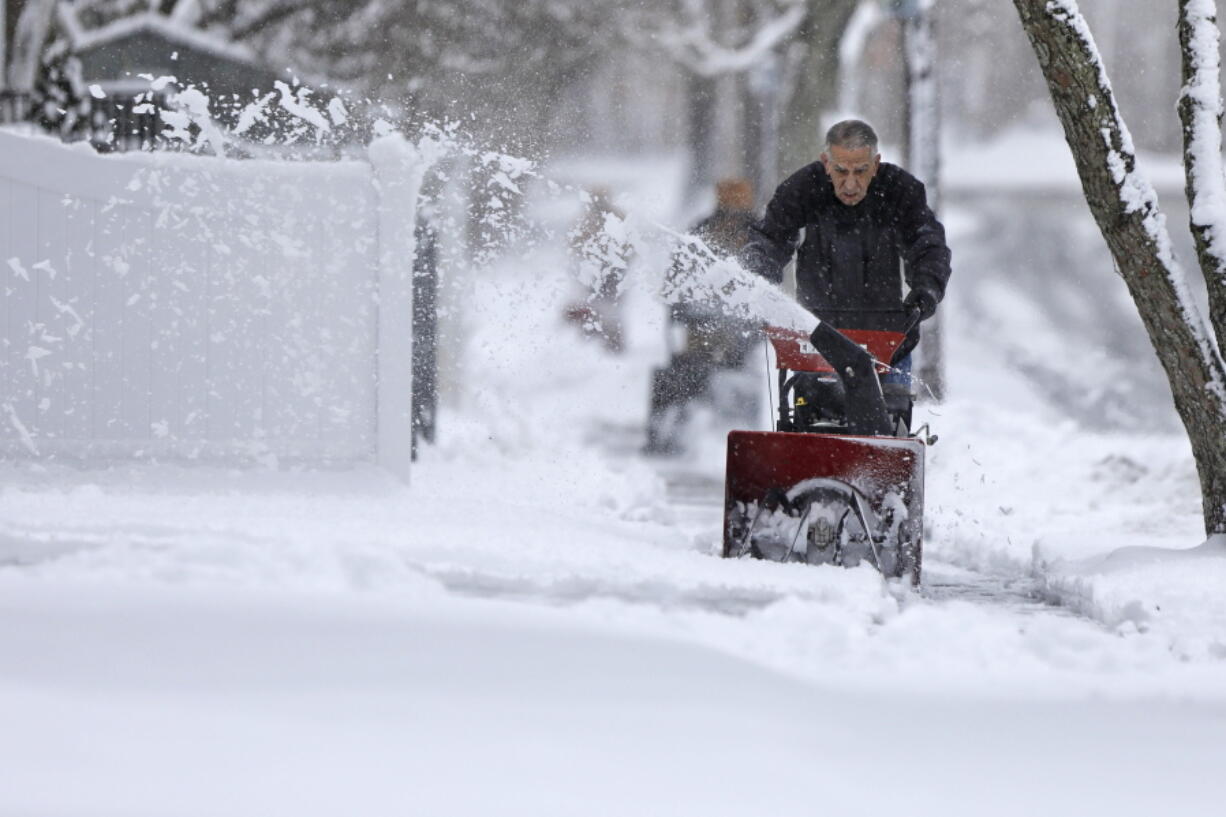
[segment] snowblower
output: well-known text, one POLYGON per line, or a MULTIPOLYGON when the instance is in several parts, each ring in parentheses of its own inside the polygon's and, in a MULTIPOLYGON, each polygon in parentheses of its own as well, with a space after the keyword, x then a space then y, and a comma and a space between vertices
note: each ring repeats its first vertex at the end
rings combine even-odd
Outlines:
POLYGON ((727 558, 747 557, 853 567, 867 561, 888 578, 907 577, 916 585, 920 580, 922 542, 924 449, 936 439, 911 433, 911 384, 882 383, 880 375, 906 351, 904 340, 918 318, 889 312, 879 324, 895 329, 839 330, 824 321, 808 337, 801 331, 769 327, 764 331, 775 350, 779 403, 774 431, 732 431, 728 436, 723 554, 727 558))

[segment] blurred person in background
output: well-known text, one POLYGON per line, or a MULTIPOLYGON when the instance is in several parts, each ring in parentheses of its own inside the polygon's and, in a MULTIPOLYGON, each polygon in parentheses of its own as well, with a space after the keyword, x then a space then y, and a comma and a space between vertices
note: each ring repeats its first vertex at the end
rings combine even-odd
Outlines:
MULTIPOLYGON (((675 334, 682 334, 681 342, 673 347, 668 365, 653 372, 647 435, 645 450, 648 454, 669 455, 682 453, 681 439, 691 402, 698 400, 712 400, 712 376, 716 371, 740 368, 755 339, 753 327, 730 318, 717 308, 687 301, 671 305, 669 315, 670 346, 675 334)), ((745 246, 754 217, 754 196, 751 184, 745 179, 727 179, 717 183, 715 211, 691 228, 690 234, 698 239, 678 249, 669 272, 670 283, 693 272, 714 256, 721 258, 734 257, 745 246)))

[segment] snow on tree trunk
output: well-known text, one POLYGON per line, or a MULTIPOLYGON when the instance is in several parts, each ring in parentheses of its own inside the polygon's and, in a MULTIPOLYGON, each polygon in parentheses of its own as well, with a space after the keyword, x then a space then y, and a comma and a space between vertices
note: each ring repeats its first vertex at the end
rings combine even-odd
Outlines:
POLYGON ((935 210, 938 203, 939 152, 938 147, 939 126, 938 87, 936 71, 936 45, 933 15, 930 9, 922 8, 919 12, 904 20, 903 37, 907 78, 907 158, 909 170, 929 188, 928 200, 935 210))
POLYGON ((715 134, 717 126, 716 108, 717 104, 716 83, 713 78, 692 73, 688 78, 687 109, 687 130, 691 162, 688 184, 685 197, 687 201, 692 201, 713 186, 716 174, 715 159, 715 134))
POLYGON ((1124 279, 1170 383, 1177 410, 1189 436, 1201 483, 1206 531, 1209 535, 1226 533, 1226 367, 1186 287, 1185 279, 1171 248, 1165 222, 1152 186, 1137 172, 1132 138, 1118 110, 1112 89, 1091 33, 1074 0, 1013 0, 1039 62, 1078 169, 1085 198, 1124 279))
POLYGON ((28 93, 33 90, 37 77, 43 48, 46 41, 57 0, 27 0, 18 18, 13 35, 11 61, 8 67, 8 87, 15 91, 28 93))
POLYGON ((756 206, 761 207, 768 201, 771 192, 780 179, 778 161, 778 140, 781 87, 782 77, 781 58, 774 55, 766 60, 747 76, 745 108, 746 163, 754 190, 756 206))
POLYGON ((203 10, 200 6, 200 0, 179 0, 169 12, 169 16, 174 22, 186 25, 194 25, 201 19, 203 10))
POLYGON ((1226 180, 1223 175, 1221 121, 1223 111, 1220 86, 1219 39, 1214 0, 1180 0, 1180 33, 1183 87, 1180 95, 1179 108, 1184 140, 1185 188, 1190 210, 1190 226, 1194 238, 1200 267, 1205 277, 1209 296, 1210 317, 1216 334, 1219 352, 1226 358, 1226 180))
MULTIPOLYGON (((903 39, 906 75, 907 111, 906 124, 907 168, 926 185, 929 206, 936 212, 940 205, 939 154, 939 105, 936 54, 935 22, 930 0, 925 0, 916 6, 916 11, 903 19, 903 39)), ((941 314, 939 313, 925 324, 923 343, 920 348, 920 364, 917 374, 936 400, 944 399, 944 389, 941 314)))

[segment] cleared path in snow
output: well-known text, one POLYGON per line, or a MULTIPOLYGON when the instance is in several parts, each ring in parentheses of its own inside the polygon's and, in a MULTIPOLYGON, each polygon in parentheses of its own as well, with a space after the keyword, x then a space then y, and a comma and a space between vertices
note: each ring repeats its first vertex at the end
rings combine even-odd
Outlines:
MULTIPOLYGON (((992 574, 984 573, 925 554, 922 581, 918 596, 934 603, 957 601, 1007 608, 1021 615, 1073 615, 1072 611, 1053 603, 1045 596, 1039 582, 1028 576, 1002 573, 992 574)), ((667 486, 668 501, 677 512, 679 525, 701 529, 722 523, 724 483, 722 479, 704 472, 670 464, 664 459, 657 467, 667 486)), ((828 567, 814 567, 815 570, 834 570, 828 567)))

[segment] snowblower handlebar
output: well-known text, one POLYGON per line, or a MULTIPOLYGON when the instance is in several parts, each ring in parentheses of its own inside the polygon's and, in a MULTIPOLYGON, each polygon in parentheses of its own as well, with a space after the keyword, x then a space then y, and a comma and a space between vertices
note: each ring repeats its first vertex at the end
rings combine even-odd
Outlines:
POLYGON ((831 365, 843 384, 846 395, 846 415, 849 433, 864 435, 890 435, 893 429, 877 373, 873 354, 868 350, 823 320, 810 335, 810 341, 819 354, 831 365))
MULTIPOLYGON (((832 372, 834 367, 822 355, 809 336, 802 331, 767 326, 765 332, 775 350, 777 368, 808 372, 832 372)), ((845 329, 838 332, 863 349, 879 364, 878 371, 883 374, 906 338, 905 334, 899 332, 845 329)))

